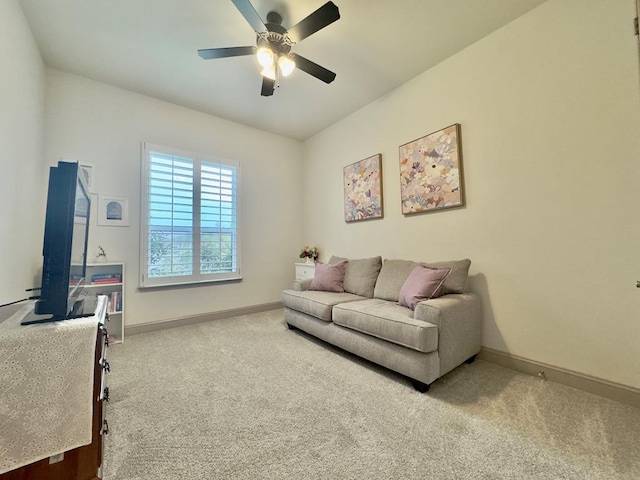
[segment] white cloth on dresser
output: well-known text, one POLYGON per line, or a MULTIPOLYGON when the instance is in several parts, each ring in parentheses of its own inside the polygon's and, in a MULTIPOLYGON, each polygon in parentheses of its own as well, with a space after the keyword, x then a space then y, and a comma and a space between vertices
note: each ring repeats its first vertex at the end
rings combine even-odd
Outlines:
MULTIPOLYGON (((24 326, 19 324, 33 308, 32 302, 0 324, 0 474, 92 442, 93 383, 98 316, 24 326)), ((102 296, 95 311, 102 311, 105 301, 102 296)))

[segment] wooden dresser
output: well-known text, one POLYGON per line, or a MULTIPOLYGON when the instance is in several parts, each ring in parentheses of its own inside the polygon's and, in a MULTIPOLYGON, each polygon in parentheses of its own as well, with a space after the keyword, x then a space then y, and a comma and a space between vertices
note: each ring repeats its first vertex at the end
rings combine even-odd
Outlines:
POLYGON ((108 434, 108 426, 105 416, 105 404, 108 400, 108 388, 106 384, 106 375, 110 368, 106 358, 106 352, 109 342, 105 321, 108 319, 106 309, 107 297, 99 297, 95 315, 88 320, 98 322, 93 374, 93 388, 92 435, 90 444, 66 451, 7 472, 0 475, 0 480, 100 480, 102 476, 103 450, 103 435, 108 434))

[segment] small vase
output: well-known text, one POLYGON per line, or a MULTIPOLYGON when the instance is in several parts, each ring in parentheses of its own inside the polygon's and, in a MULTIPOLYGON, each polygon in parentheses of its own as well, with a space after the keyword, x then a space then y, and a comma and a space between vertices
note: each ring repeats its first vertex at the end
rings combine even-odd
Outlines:
POLYGON ((311 258, 310 257, 306 257, 305 263, 310 264, 315 264, 314 260, 311 258))

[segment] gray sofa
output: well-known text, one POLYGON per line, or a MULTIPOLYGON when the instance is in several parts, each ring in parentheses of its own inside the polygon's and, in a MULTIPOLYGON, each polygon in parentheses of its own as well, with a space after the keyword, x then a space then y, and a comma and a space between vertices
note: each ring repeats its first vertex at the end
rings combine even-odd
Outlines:
MULTIPOLYGON (((308 290, 312 280, 295 281, 292 290, 283 290, 284 317, 289 328, 297 328, 338 347, 410 378, 415 388, 422 392, 427 391, 431 383, 464 362, 473 361, 481 346, 481 306, 479 296, 465 290, 470 260, 421 264, 437 268, 447 267, 452 269, 442 285, 442 296, 417 303, 414 311, 398 304, 400 290, 411 272, 418 263, 404 260, 387 260, 383 263, 381 257, 365 259, 348 260, 344 280, 344 293, 308 290)), ((347 259, 332 257, 328 263, 336 263, 347 259)))

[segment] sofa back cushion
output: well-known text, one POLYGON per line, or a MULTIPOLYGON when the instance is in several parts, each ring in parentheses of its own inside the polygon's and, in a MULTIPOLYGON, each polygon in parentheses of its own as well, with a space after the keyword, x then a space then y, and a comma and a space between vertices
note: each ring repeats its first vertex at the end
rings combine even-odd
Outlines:
POLYGON ((436 268, 449 268, 452 270, 444 281, 442 294, 455 293, 464 293, 466 289, 468 274, 471 263, 471 259, 464 259, 460 260, 428 263, 424 263, 425 267, 436 268))
POLYGON ((403 285, 411 272, 418 263, 411 261, 401 260, 385 259, 376 282, 374 292, 374 297, 380 299, 398 302, 400 291, 403 285))
MULTIPOLYGON (((399 301, 400 291, 412 270, 420 263, 404 260, 386 259, 383 264, 374 289, 374 297, 395 302, 399 301)), ((471 261, 467 259, 462 260, 430 263, 421 263, 421 265, 432 268, 449 268, 452 270, 446 278, 442 287, 442 294, 455 293, 464 293, 469 269, 471 261)))
MULTIPOLYGON (((347 265, 344 280, 344 291, 350 293, 370 298, 374 297, 374 290, 379 273, 382 266, 382 258, 380 256, 364 259, 349 259, 347 265)), ((340 257, 333 256, 329 259, 329 264, 335 264, 348 259, 340 257)))

